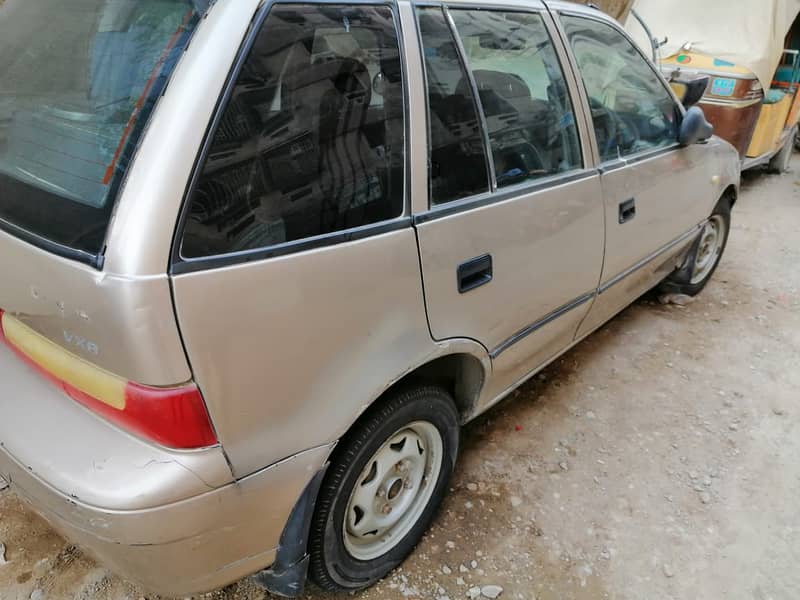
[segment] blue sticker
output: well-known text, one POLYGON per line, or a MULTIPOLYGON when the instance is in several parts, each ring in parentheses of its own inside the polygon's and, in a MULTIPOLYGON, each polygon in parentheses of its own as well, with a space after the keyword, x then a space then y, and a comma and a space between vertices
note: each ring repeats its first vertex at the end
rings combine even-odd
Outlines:
POLYGON ((713 61, 714 66, 721 67, 733 67, 736 65, 735 64, 721 59, 715 58, 713 61))
POLYGON ((719 96, 732 96, 736 85, 736 80, 727 78, 715 78, 712 83, 711 94, 719 96))

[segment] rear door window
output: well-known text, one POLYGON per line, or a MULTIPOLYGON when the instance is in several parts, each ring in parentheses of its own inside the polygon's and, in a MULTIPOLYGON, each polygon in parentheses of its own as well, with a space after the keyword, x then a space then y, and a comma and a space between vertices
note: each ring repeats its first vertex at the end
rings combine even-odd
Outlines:
POLYGON ((272 7, 236 81, 211 142, 187 209, 181 253, 184 258, 199 258, 277 246, 394 219, 404 212, 404 100, 402 68, 394 13, 389 6, 349 5, 283 5, 272 7))
POLYGON ((175 65, 209 4, 208 0, 84 0, 80 3, 43 0, 11 0, 0 3, 0 227, 10 232, 77 258, 93 263, 101 252, 116 195, 149 117, 175 65))
POLYGON ((541 16, 533 13, 501 11, 452 9, 451 13, 464 49, 485 118, 490 142, 497 188, 581 168, 580 145, 573 108, 556 52, 541 16))

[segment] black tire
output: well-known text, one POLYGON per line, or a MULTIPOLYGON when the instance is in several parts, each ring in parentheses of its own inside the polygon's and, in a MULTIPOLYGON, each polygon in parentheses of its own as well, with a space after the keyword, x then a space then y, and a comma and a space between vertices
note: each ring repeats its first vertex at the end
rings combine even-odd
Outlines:
MULTIPOLYGON (((309 576, 316 585, 325 590, 334 592, 355 591, 369 587, 401 563, 415 547, 431 523, 447 491, 458 453, 460 429, 458 413, 451 395, 443 388, 433 385, 418 385, 395 391, 364 415, 337 447, 320 490, 312 520, 309 542, 310 565, 309 576), (416 422, 425 422, 433 425, 441 438, 442 448, 439 474, 430 497, 410 530, 383 554, 369 560, 358 560, 348 551, 345 541, 345 516, 350 498, 362 472, 385 443, 405 427, 416 422)), ((423 507, 422 499, 417 506, 423 507)))
POLYGON ((682 266, 665 279, 659 286, 659 291, 666 293, 674 293, 694 296, 701 292, 715 273, 727 245, 731 222, 731 200, 726 196, 720 199, 709 218, 709 221, 719 219, 724 225, 724 233, 719 250, 713 265, 706 275, 699 280, 693 281, 697 256, 700 249, 702 234, 697 238, 690 249, 682 266))
POLYGON ((780 151, 769 161, 767 168, 767 172, 774 174, 780 174, 788 171, 789 166, 794 149, 798 133, 798 126, 795 125, 780 151))

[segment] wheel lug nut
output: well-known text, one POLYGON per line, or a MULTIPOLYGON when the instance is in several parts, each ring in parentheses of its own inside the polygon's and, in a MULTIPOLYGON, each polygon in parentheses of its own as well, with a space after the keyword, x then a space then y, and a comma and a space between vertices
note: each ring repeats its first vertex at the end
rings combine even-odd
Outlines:
POLYGON ((379 488, 377 492, 377 496, 380 498, 385 498, 386 496, 386 492, 385 488, 381 487, 382 488, 379 488))
POLYGON ((387 515, 391 513, 392 509, 391 505, 385 504, 382 508, 381 510, 382 514, 387 515))
POLYGON ((407 490, 408 490, 412 489, 413 485, 413 484, 410 479, 406 479, 403 484, 403 488, 407 490))

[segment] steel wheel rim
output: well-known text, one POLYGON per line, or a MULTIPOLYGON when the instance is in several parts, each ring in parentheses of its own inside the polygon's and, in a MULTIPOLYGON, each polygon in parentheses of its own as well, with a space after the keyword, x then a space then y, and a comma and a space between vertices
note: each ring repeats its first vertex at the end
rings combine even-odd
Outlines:
POLYGON ((348 501, 342 525, 344 545, 349 554, 359 560, 370 560, 385 554, 395 547, 414 526, 425 509, 432 495, 442 467, 443 451, 443 441, 438 429, 433 424, 426 421, 416 421, 401 428, 391 436, 386 441, 369 460, 357 479, 348 501))
POLYGON ((701 233, 698 247, 695 257, 690 283, 695 284, 699 283, 705 279, 714 268, 720 257, 725 236, 725 223, 722 217, 718 215, 713 215, 705 225, 701 233))

